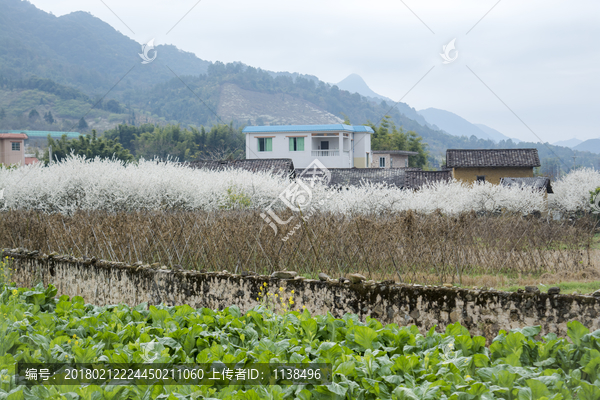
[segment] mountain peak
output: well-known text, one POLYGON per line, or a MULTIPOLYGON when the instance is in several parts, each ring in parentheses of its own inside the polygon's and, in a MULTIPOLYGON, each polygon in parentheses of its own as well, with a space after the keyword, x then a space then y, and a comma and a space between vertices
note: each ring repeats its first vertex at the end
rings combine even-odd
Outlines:
POLYGON ((361 76, 355 73, 353 73, 349 75, 339 83, 345 82, 350 83, 356 83, 361 84, 368 87, 368 86, 364 80, 361 76))
POLYGON ((338 83, 336 84, 339 89, 348 91, 352 93, 357 93, 363 96, 370 97, 388 100, 384 97, 376 93, 370 88, 362 77, 355 73, 353 73, 338 83))

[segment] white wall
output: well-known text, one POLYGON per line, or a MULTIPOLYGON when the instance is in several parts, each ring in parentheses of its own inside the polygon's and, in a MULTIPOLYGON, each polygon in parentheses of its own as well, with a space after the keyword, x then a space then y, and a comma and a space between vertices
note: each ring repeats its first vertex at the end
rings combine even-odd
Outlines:
MULTIPOLYGON (((348 152, 344 152, 339 138, 344 133, 339 131, 338 136, 333 136, 313 138, 311 132, 303 133, 297 133, 284 132, 280 133, 250 133, 246 134, 246 159, 253 159, 291 158, 296 168, 306 168, 317 158, 328 168, 350 168, 354 166, 352 156, 352 144, 347 145, 348 152), (339 156, 312 156, 312 150, 317 150, 317 140, 329 140, 329 148, 333 150, 339 150, 339 156), (289 137, 304 137, 304 151, 289 151, 289 137), (258 152, 258 138, 263 138, 272 137, 272 152, 258 152)), ((364 134, 359 134, 364 137, 362 146, 367 145, 370 152, 370 134, 364 134)), ((347 142, 352 138, 352 133, 350 133, 347 142)), ((327 132, 328 135, 332 135, 336 132, 327 132)))
POLYGON ((367 153, 369 153, 369 164, 372 160, 371 147, 371 134, 367 133, 354 133, 354 165, 358 168, 363 168, 367 167, 367 153))
POLYGON ((25 165, 24 146, 24 140, 20 139, 0 139, 0 164, 11 165, 16 164, 25 165), (12 149, 12 145, 13 141, 20 144, 20 150, 16 151, 12 149))

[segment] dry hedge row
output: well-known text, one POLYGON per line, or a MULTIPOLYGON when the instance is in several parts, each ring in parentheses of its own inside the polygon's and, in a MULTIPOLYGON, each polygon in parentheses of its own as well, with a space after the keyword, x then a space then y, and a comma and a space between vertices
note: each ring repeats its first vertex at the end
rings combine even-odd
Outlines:
POLYGON ((558 221, 514 215, 478 216, 473 213, 452 217, 439 214, 421 215, 411 212, 371 216, 345 216, 319 213, 312 215, 305 221, 298 219, 280 228, 277 236, 256 211, 184 212, 135 212, 129 213, 79 212, 72 216, 51 215, 30 211, 8 211, 0 214, 0 247, 24 247, 32 250, 101 258, 114 261, 158 263, 208 271, 217 271, 270 273, 275 270, 290 269, 312 276, 324 271, 334 277, 358 271, 373 279, 388 279, 424 283, 459 282, 463 274, 537 274, 545 272, 576 271, 591 265, 590 250, 594 229, 594 221, 584 218, 573 221, 558 221), (282 241, 282 237, 295 229, 287 241, 282 241))

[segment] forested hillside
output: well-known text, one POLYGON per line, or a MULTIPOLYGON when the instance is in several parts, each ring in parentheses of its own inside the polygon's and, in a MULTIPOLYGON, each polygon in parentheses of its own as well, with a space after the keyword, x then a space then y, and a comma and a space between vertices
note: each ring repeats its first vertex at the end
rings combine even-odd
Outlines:
POLYGON ((136 118, 134 110, 109 97, 103 98, 99 96, 92 98, 86 94, 72 87, 60 84, 50 79, 33 76, 27 79, 12 79, 0 76, 0 129, 46 130, 51 131, 66 131, 87 132, 94 128, 100 131, 107 129, 119 123, 133 123, 140 120, 141 115, 136 118))
MULTIPOLYGON (((436 167, 442 162, 447 148, 509 148, 518 146, 511 141, 496 143, 471 137, 452 136, 427 125, 421 116, 408 104, 388 102, 339 89, 312 76, 286 72, 275 73, 236 63, 209 62, 171 46, 157 46, 157 60, 143 66, 138 56, 141 46, 91 14, 79 12, 57 17, 40 10, 28 2, 19 0, 0 0, 0 129, 21 129, 90 132, 95 129, 100 133, 124 124, 134 125, 143 131, 148 126, 179 126, 186 132, 202 132, 202 126, 225 125, 237 132, 243 125, 289 123, 329 123, 347 120, 354 124, 368 124, 378 126, 387 114, 388 121, 407 134, 421 137, 431 166, 436 167)), ((564 171, 576 165, 599 166, 599 157, 595 154, 574 151, 568 148, 534 143, 519 143, 518 147, 537 147, 543 163, 551 171, 558 162, 564 171)), ((206 149, 199 142, 183 151, 180 144, 171 150, 183 159, 195 154, 207 156, 209 151, 240 155, 244 145, 228 139, 218 143, 207 141, 206 149)), ((122 144, 138 156, 156 151, 161 154, 166 150, 141 136, 132 149, 127 141, 122 144)))
POLYGON ((138 54, 141 48, 140 44, 117 31, 108 24, 86 12, 76 12, 58 17, 38 9, 28 1, 14 0, 0 0, 0 75, 14 79, 24 79, 34 76, 51 79, 59 83, 75 87, 90 95, 103 95, 121 79, 133 67, 124 79, 113 89, 116 94, 137 88, 146 88, 150 85, 173 78, 173 74, 160 63, 161 59, 168 60, 171 67, 176 73, 184 75, 205 73, 209 62, 199 59, 193 54, 182 51, 173 46, 158 45, 157 50, 161 57, 156 62, 141 66, 138 54))

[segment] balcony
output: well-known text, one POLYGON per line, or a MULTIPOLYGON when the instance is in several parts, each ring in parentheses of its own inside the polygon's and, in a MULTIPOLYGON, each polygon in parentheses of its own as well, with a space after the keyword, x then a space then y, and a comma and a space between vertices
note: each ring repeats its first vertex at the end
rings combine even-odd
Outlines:
POLYGON ((336 150, 312 150, 312 157, 332 157, 339 156, 340 154, 339 149, 334 149, 336 150))

